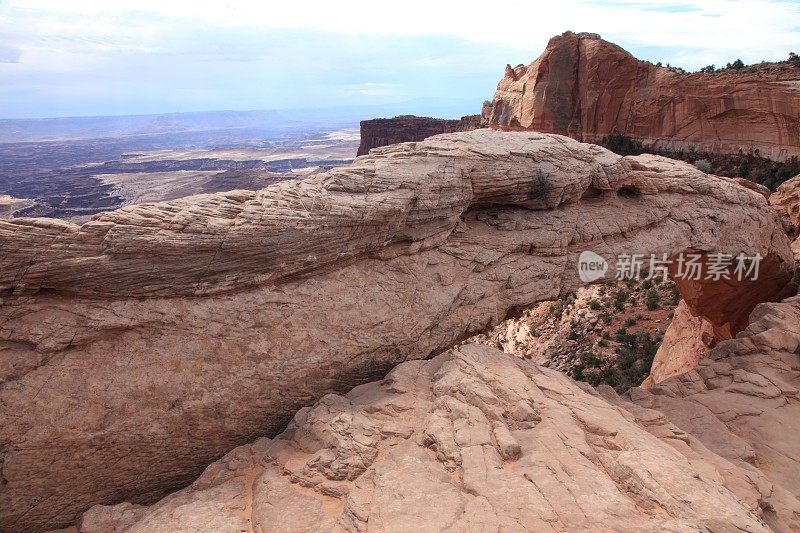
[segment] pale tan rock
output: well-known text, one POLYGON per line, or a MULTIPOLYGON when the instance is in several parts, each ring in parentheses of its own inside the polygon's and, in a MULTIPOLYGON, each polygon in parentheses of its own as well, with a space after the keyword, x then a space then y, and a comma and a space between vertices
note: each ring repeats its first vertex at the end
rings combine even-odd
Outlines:
POLYGON ((761 303, 752 313, 750 326, 735 339, 721 342, 691 371, 658 384, 649 391, 634 388, 627 394, 634 404, 662 413, 665 419, 701 441, 709 450, 749 473, 750 484, 758 490, 757 504, 763 509, 766 521, 776 531, 800 531, 800 511, 797 506, 800 493, 800 482, 797 438, 800 433, 800 403, 797 398, 800 376, 800 297, 794 297, 781 303, 761 303))
POLYGON ((145 515, 148 510, 146 507, 127 503, 123 503, 112 507, 100 506, 96 506, 83 514, 77 525, 78 532, 86 533, 120 533, 126 531, 145 515))
POLYGON ((587 142, 598 142, 608 135, 621 134, 641 140, 646 147, 673 151, 694 149, 700 152, 730 153, 757 151, 760 156, 780 161, 800 154, 800 68, 789 63, 713 73, 684 73, 637 59, 617 45, 603 40, 598 35, 567 32, 551 39, 542 55, 528 66, 508 67, 497 87, 492 104, 483 110, 491 127, 515 131, 523 129, 562 134, 587 142))
MULTIPOLYGON (((352 164, 300 182, 279 184, 257 192, 236 191, 126 208, 99 215, 82 226, 46 219, 0 220, 0 357, 3 382, 0 386, 0 528, 22 532, 62 527, 95 503, 150 503, 196 478, 201 469, 237 445, 277 433, 300 407, 382 375, 399 362, 438 353, 502 320, 510 310, 572 292, 578 287, 577 256, 587 248, 612 259, 619 253, 650 254, 726 250, 759 253, 771 261, 760 285, 726 286, 712 301, 735 302, 738 313, 714 314, 715 327, 735 331, 750 298, 778 298, 794 269, 788 240, 763 196, 690 167, 651 156, 627 159, 562 136, 481 130, 376 149, 352 164)), ((445 463, 459 465, 465 441, 472 461, 482 462, 481 448, 493 445, 490 428, 450 427, 433 419, 429 431, 445 463)), ((374 431, 363 422, 364 449, 354 449, 346 462, 322 453, 302 476, 334 476, 351 481, 370 460, 374 431)), ((226 503, 219 527, 238 527, 238 503, 226 503)), ((709 300, 698 286, 693 310, 704 315, 709 300)))
POLYGON ((769 198, 770 203, 775 210, 784 222, 787 232, 794 240, 791 246, 796 262, 800 262, 800 175, 783 183, 769 198))
POLYGON ((786 221, 789 225, 789 233, 794 238, 800 235, 800 174, 782 184, 770 195, 769 200, 770 204, 782 219, 786 221))
MULTIPOLYGON (((766 477, 751 465, 738 466, 716 455, 660 415, 612 396, 609 400, 556 372, 484 346, 468 345, 428 360, 401 363, 382 381, 360 386, 343 397, 326 397, 314 407, 302 410, 281 435, 238 448, 206 470, 191 486, 155 504, 128 531, 179 531, 210 532, 229 531, 202 524, 216 524, 225 514, 219 510, 252 502, 243 516, 247 531, 650 531, 770 531, 763 519, 775 496, 761 493, 766 477), (321 455, 341 464, 359 463, 358 474, 353 479, 316 466, 321 455), (432 422, 457 445, 442 455, 441 438, 429 439, 432 422), (542 415, 522 420, 517 414, 521 402, 542 415), (514 441, 513 461, 506 460, 503 442, 514 441), (367 440, 363 428, 371 428, 367 440)), ((800 508, 796 499, 792 508, 776 507, 775 516, 790 526, 797 524, 791 513, 800 508)), ((90 512, 112 514, 122 506, 92 508, 90 512)))
POLYGON ((667 379, 687 372, 693 369, 699 361, 708 355, 714 343, 714 332, 713 325, 705 318, 692 315, 691 311, 685 302, 681 301, 675 310, 673 318, 665 333, 662 343, 657 352, 653 361, 650 374, 641 387, 647 389, 667 379))

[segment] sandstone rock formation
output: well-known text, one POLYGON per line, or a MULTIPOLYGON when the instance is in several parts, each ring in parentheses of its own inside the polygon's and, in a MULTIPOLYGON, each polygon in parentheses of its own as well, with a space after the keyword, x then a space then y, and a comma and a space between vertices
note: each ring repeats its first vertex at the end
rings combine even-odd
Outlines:
MULTIPOLYGON (((729 461, 734 468, 717 469, 718 479, 743 500, 762 509, 764 518, 775 531, 800 531, 800 509, 798 505, 800 478, 797 438, 800 433, 800 404, 798 393, 800 382, 800 296, 781 303, 759 304, 751 315, 751 324, 734 339, 721 342, 691 371, 663 382, 648 391, 633 388, 627 396, 636 405, 647 409, 642 411, 629 407, 630 411, 656 436, 668 435, 672 430, 664 429, 672 424, 698 440, 711 452, 729 461), (738 469, 745 472, 745 478, 737 481, 730 475, 738 469)), ((686 450, 688 443, 678 439, 669 441, 679 450, 686 450)), ((706 458, 696 457, 697 465, 705 464, 706 458)))
POLYGON ((503 79, 499 82, 492 105, 484 109, 491 127, 514 130, 523 129, 564 134, 585 142, 597 142, 614 132, 640 140, 649 148, 673 151, 693 149, 719 153, 758 150, 761 156, 780 161, 792 156, 800 156, 800 68, 789 64, 780 64, 746 71, 728 70, 722 72, 686 74, 638 60, 621 48, 593 34, 576 34, 569 32, 551 39, 544 53, 529 66, 507 67, 503 79))
POLYGON ((775 210, 784 222, 784 225, 791 238, 795 239, 792 244, 792 248, 796 262, 800 261, 800 174, 782 184, 769 198, 770 203, 775 210))
POLYGON ((685 301, 681 301, 676 308, 674 317, 665 333, 663 341, 654 359, 650 374, 641 387, 647 389, 654 385, 695 368, 700 360, 706 357, 714 343, 714 332, 712 324, 705 318, 701 316, 693 316, 685 301))
MULTIPOLYGON (((556 135, 478 130, 376 149, 356 162, 298 182, 283 182, 257 192, 235 191, 125 208, 98 216, 81 226, 47 219, 0 221, 0 471, 0 530, 23 532, 64 526, 94 503, 150 503, 196 478, 202 468, 236 446, 279 431, 299 408, 382 375, 401 361, 432 355, 504 318, 509 310, 574 291, 580 284, 576 267, 579 253, 587 248, 610 258, 621 254, 674 254, 685 250, 759 253, 769 260, 759 284, 730 285, 726 298, 706 299, 700 285, 690 303, 696 313, 720 318, 713 306, 735 302, 742 313, 750 294, 767 301, 783 292, 794 268, 788 241, 774 212, 760 194, 679 163, 652 156, 623 158, 601 148, 556 135)), ((748 521, 721 493, 712 506, 730 509, 730 520, 748 521)), ((734 331, 741 318, 735 314, 714 326, 734 331)), ((704 521, 708 511, 698 508, 677 518, 704 521)), ((329 455, 316 464, 349 473, 329 455)), ((674 508, 665 499, 656 508, 674 508)), ((498 425, 498 440, 508 437, 498 425)), ((289 490, 276 484, 266 490, 289 490)))
POLYGON ((770 203, 780 217, 786 221, 788 232, 793 239, 800 234, 800 174, 782 184, 769 198, 770 203))
POLYGON ((360 121, 360 132, 361 140, 357 155, 366 155, 371 149, 404 142, 417 142, 438 134, 470 131, 481 127, 481 119, 480 115, 465 116, 460 119, 441 119, 405 115, 392 118, 382 118, 360 121))
MULTIPOLYGON (((126 505, 92 508, 79 521, 79 533, 136 532, 345 531, 750 531, 791 530, 800 527, 799 462, 792 439, 782 439, 774 450, 767 429, 785 421, 798 434, 797 380, 800 362, 796 352, 800 331, 793 329, 793 346, 782 337, 780 365, 770 364, 774 351, 745 354, 748 361, 738 365, 736 356, 713 385, 717 393, 710 410, 685 393, 663 398, 637 390, 634 403, 620 399, 607 387, 601 394, 556 372, 483 346, 467 345, 429 360, 402 363, 383 380, 358 387, 344 396, 328 395, 313 407, 301 410, 282 434, 237 448, 212 465, 190 486, 146 509, 126 505), (699 411, 716 425, 685 427, 687 415, 699 411), (746 415, 755 407, 765 414, 776 408, 763 424, 746 415), (727 446, 708 438, 714 428, 726 432, 727 446), (755 428, 742 438, 730 432, 737 425, 755 428), (642 405, 668 403, 666 415, 642 405), (779 373, 790 379, 773 384, 770 378, 779 373), (770 369, 760 374, 740 367, 770 369), (721 411, 729 427, 712 413, 721 411)), ((703 378, 688 380, 693 392, 698 392, 703 378)), ((792 326, 800 324, 798 308, 792 326)))

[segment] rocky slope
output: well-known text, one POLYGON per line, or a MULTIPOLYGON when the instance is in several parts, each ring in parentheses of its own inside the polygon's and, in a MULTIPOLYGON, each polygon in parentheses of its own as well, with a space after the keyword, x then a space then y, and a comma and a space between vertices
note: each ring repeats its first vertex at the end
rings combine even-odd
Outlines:
POLYGON ((481 127, 481 117, 477 115, 465 116, 460 119, 441 119, 405 115, 392 118, 383 118, 360 121, 360 134, 361 140, 357 155, 364 155, 374 148, 405 142, 417 142, 438 134, 470 131, 481 127))
MULTIPOLYGON (((800 298, 795 297, 782 303, 767 303, 758 305, 751 316, 751 324, 734 339, 721 342, 691 371, 663 382, 649 392, 638 389, 631 390, 628 396, 635 405, 662 412, 666 420, 654 416, 653 412, 631 412, 655 434, 660 433, 667 420, 702 442, 708 449, 746 471, 747 484, 758 492, 749 496, 730 485, 731 490, 762 509, 769 525, 779 531, 797 531, 800 527, 800 510, 797 506, 800 489, 796 438, 800 433, 800 401, 797 393, 800 382, 800 298)), ((720 472, 725 483, 729 483, 728 474, 720 472)))
MULTIPOLYGON (((519 317, 511 318, 488 331, 464 341, 497 347, 506 353, 529 359, 537 364, 562 371, 569 376, 594 385, 607 384, 622 392, 639 385, 650 374, 654 358, 676 308, 678 294, 674 283, 657 280, 630 281, 583 287, 559 300, 541 303, 523 311, 519 317)), ((667 358, 672 361, 672 353, 667 358)))
MULTIPOLYGON (((0 530, 24 532, 64 526, 94 503, 150 503, 196 478, 202 468, 236 446, 279 431, 297 410, 325 396, 380 377, 403 360, 428 357, 505 318, 508 312, 538 301, 555 299, 578 288, 577 257, 587 248, 610 258, 622 253, 672 255, 687 250, 759 253, 765 257, 758 282, 698 282, 680 287, 694 312, 710 318, 718 335, 735 335, 755 302, 777 298, 788 289, 794 266, 788 239, 765 197, 730 180, 707 175, 688 165, 653 156, 621 157, 601 148, 556 135, 478 130, 376 149, 356 162, 298 182, 280 183, 257 192, 233 191, 123 209, 99 215, 81 226, 49 219, 0 220, 0 420, 0 530)), ((729 508, 731 520, 748 522, 747 513, 720 494, 711 508, 729 508)), ((677 519, 704 520, 709 511, 699 508, 677 519)), ((655 509, 674 508, 662 500, 655 509)))
POLYGON ((576 34, 568 32, 551 39, 544 53, 529 66, 506 67, 505 75, 498 85, 492 105, 484 111, 491 127, 514 130, 525 129, 563 134, 587 142, 599 142, 602 138, 615 133, 642 141, 647 148, 673 151, 694 149, 700 152, 731 153, 758 151, 761 156, 780 161, 792 156, 800 156, 800 68, 789 63, 742 70, 726 70, 722 72, 687 74, 638 60, 621 48, 593 34, 576 34))
POLYGON ((742 337, 720 344, 695 372, 667 381, 650 393, 637 388, 621 399, 607 386, 596 391, 557 372, 484 346, 466 345, 428 361, 403 362, 383 380, 358 387, 344 396, 328 395, 311 408, 302 409, 283 433, 236 449, 209 467, 192 485, 147 508, 127 504, 89 509, 77 526, 80 533, 128 532, 371 531, 791 531, 800 529, 800 462, 794 437, 800 433, 800 354, 800 298, 783 303, 759 305, 742 337))

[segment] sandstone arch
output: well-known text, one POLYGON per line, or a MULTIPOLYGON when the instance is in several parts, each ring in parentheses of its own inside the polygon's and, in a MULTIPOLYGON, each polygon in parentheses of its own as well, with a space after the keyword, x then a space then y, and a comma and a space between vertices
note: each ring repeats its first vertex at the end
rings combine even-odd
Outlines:
POLYGON ((63 526, 92 504, 130 500, 147 503, 194 479, 203 467, 237 445, 277 432, 297 409, 332 391, 342 391, 381 375, 400 362, 441 352, 462 338, 504 318, 509 310, 574 290, 580 283, 575 266, 579 253, 588 248, 610 258, 620 253, 673 254, 686 250, 758 253, 771 259, 770 284, 756 287, 760 299, 776 298, 790 280, 794 265, 787 237, 763 196, 726 179, 707 175, 685 164, 653 156, 622 158, 602 148, 555 135, 480 130, 376 149, 355 163, 297 183, 282 183, 257 192, 236 191, 126 208, 98 216, 82 226, 42 219, 0 221, 0 415, 5 422, 0 430, 0 529, 31 531, 63 526), (639 195, 616 195, 622 187, 635 187, 639 195))

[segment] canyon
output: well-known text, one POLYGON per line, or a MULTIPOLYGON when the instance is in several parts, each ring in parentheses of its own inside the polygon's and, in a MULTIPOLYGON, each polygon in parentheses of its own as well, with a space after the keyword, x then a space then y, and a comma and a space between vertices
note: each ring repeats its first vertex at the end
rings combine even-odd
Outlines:
MULTIPOLYGON (((49 217, 81 222, 87 221, 92 215, 129 205, 175 199, 196 194, 227 191, 235 189, 258 190, 278 181, 299 178, 317 170, 350 163, 359 138, 354 130, 336 129, 330 126, 296 125, 290 128, 266 125, 260 128, 225 130, 130 134, 108 137, 25 141, 0 143, 0 217, 49 217)), ((19 129, 34 128, 26 122, 19 129)), ((4 126, 0 120, 0 138, 4 126)))
POLYGON ((567 32, 551 39, 542 55, 529 65, 507 66, 490 105, 484 108, 484 118, 492 128, 507 130, 531 130, 563 134, 585 142, 600 142, 607 136, 618 134, 640 141, 649 150, 710 152, 720 154, 755 153, 778 162, 800 155, 800 66, 788 62, 709 72, 688 73, 638 60, 619 46, 603 40, 596 34, 567 32))
POLYGON ((312 520, 296 527, 362 530, 365 522, 386 528, 439 518, 456 528, 461 511, 505 523, 577 526, 608 512, 609 524, 679 529, 725 522, 753 530, 797 527, 796 459, 785 441, 765 450, 771 429, 794 424, 798 376, 796 300, 770 305, 795 293, 795 262, 784 224, 760 191, 654 154, 624 157, 561 135, 479 129, 374 149, 351 164, 258 190, 221 192, 123 208, 95 215, 81 225, 54 219, 0 220, 0 385, 0 529, 25 532, 77 525, 81 531, 236 531, 281 520, 312 520), (697 369, 622 398, 485 347, 453 347, 532 303, 558 298, 583 286, 576 265, 585 249, 611 259, 621 254, 742 253, 764 257, 758 280, 688 281, 677 285, 691 313, 708 321, 718 344, 697 369), (689 433, 692 409, 732 435, 720 444, 711 432, 689 433), (447 514, 432 516, 412 502, 429 500, 447 493, 447 514), (496 500, 506 489, 519 491, 520 504, 512 509, 496 500), (575 497, 558 486, 561 474, 574 479, 575 497), (774 418, 763 424, 740 417, 769 411, 774 418), (557 510, 538 505, 558 494, 566 498, 557 510), (275 508, 312 509, 275 517, 275 508), (694 504, 685 503, 687 491, 707 498, 694 504), (397 508, 412 484, 420 492, 397 508), (585 505, 600 494, 604 510, 585 505), (562 456, 542 457, 560 442, 562 456), (781 471, 759 470, 763 459, 781 471))

